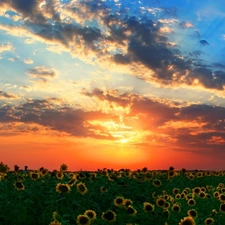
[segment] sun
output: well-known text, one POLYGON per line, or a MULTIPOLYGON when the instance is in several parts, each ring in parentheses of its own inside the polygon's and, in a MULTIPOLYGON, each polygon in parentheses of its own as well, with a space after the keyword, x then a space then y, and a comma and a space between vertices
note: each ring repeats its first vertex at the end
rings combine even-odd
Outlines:
POLYGON ((126 139, 122 139, 118 141, 123 144, 128 142, 128 140, 126 139))

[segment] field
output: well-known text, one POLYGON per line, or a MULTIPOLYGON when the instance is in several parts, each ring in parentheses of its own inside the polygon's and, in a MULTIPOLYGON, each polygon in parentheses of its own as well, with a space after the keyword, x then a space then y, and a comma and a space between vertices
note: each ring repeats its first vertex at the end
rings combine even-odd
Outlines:
POLYGON ((187 171, 184 169, 177 171, 172 168, 165 171, 151 171, 146 168, 135 171, 131 171, 128 169, 115 170, 109 169, 103 169, 96 171, 82 171, 70 172, 65 164, 62 164, 59 170, 49 171, 43 167, 36 171, 22 171, 16 166, 14 171, 9 171, 7 166, 1 162, 0 167, 0 224, 3 225, 54 225, 91 224, 99 225, 112 224, 127 225, 132 224, 147 225, 201 225, 206 224, 225 225, 225 171, 187 171))

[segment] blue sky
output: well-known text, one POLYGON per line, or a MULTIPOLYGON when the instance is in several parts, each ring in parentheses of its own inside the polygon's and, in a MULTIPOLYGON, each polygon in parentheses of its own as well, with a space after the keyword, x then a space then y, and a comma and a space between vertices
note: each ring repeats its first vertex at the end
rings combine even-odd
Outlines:
MULTIPOLYGON (((224 157, 223 149, 225 142, 225 105, 224 101, 225 71, 224 55, 225 43, 225 6, 222 0, 195 1, 191 0, 177 1, 143 1, 99 0, 95 1, 25 0, 0 0, 0 135, 4 148, 11 149, 6 143, 6 137, 10 142, 20 137, 20 144, 24 155, 28 137, 36 140, 32 142, 35 149, 45 148, 49 151, 55 147, 48 147, 60 136, 60 143, 92 143, 96 143, 96 153, 99 147, 123 145, 124 152, 131 148, 148 153, 148 148, 151 148, 151 159, 158 159, 156 155, 169 148, 175 159, 177 154, 191 152, 199 161, 204 154, 206 166, 209 159, 216 161, 212 168, 218 168, 218 156, 224 157), (46 140, 40 144, 35 138, 46 140)), ((193 166, 190 160, 185 166, 193 166)), ((7 151, 4 158, 8 160, 7 151)), ((176 162, 170 161, 168 165, 176 162)))

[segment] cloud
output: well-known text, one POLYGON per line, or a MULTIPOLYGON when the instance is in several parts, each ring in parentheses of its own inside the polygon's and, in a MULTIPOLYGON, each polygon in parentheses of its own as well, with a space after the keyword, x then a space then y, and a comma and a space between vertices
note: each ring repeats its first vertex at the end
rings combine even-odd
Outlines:
POLYGON ((205 40, 201 40, 199 41, 201 45, 202 44, 204 46, 209 45, 209 43, 205 40))
POLYGON ((25 59, 24 62, 26 64, 33 64, 33 60, 29 59, 25 59))
POLYGON ((40 80, 44 82, 47 82, 48 80, 53 78, 56 77, 56 71, 54 69, 48 68, 44 66, 37 66, 39 67, 35 67, 29 70, 28 71, 29 76, 33 77, 34 78, 38 78, 36 79, 40 80))
POLYGON ((8 99, 13 100, 14 99, 18 99, 18 96, 12 93, 8 92, 7 92, 0 90, 0 99, 8 99))
MULTIPOLYGON (((0 24, 0 29, 14 36, 26 37, 25 43, 30 44, 35 40, 46 44, 46 49, 60 54, 64 51, 68 52, 74 57, 78 57, 86 62, 98 65, 104 67, 115 65, 122 65, 131 75, 152 83, 157 83, 161 85, 176 86, 186 85, 189 86, 199 86, 203 88, 210 89, 223 90, 224 80, 213 75, 215 71, 221 70, 214 65, 213 69, 206 62, 199 64, 201 55, 199 49, 192 49, 185 55, 178 44, 173 44, 169 37, 171 32, 180 32, 185 28, 191 28, 195 25, 188 21, 180 21, 177 15, 178 8, 173 7, 155 8, 143 7, 139 9, 144 14, 139 17, 131 15, 122 7, 116 11, 107 2, 103 1, 92 2, 88 1, 72 1, 65 3, 56 0, 52 0, 47 2, 41 2, 33 0, 26 4, 25 0, 18 1, 14 0, 9 2, 5 0, 0 3, 6 5, 23 17, 24 23, 24 27, 0 24), (154 13, 155 17, 148 16, 150 11, 154 13), (218 81, 222 81, 221 85, 218 81), (164 17, 158 18, 163 15, 164 17)), ((206 46, 210 44, 205 40, 199 40, 201 45, 206 46)), ((46 81, 46 76, 42 75, 42 80, 46 81)), ((197 38, 201 37, 196 29, 197 38)))
POLYGON ((6 43, 8 44, 4 44, 0 45, 0 53, 6 51, 12 51, 13 49, 13 45, 10 43, 6 43))
POLYGON ((109 133, 101 129, 101 132, 96 132, 100 126, 91 125, 88 121, 100 118, 105 120, 109 119, 108 115, 103 113, 99 111, 94 111, 86 112, 81 109, 74 109, 62 104, 58 106, 53 103, 57 100, 55 99, 47 99, 45 100, 28 100, 23 104, 13 107, 7 106, 0 108, 0 122, 6 123, 15 122, 21 122, 25 124, 29 124, 34 123, 48 128, 51 130, 55 130, 59 132, 64 132, 70 135, 80 137, 91 137, 99 139, 114 139, 109 133))
POLYGON ((195 26, 191 23, 187 21, 182 21, 180 24, 181 27, 185 29, 186 28, 191 28, 195 26))

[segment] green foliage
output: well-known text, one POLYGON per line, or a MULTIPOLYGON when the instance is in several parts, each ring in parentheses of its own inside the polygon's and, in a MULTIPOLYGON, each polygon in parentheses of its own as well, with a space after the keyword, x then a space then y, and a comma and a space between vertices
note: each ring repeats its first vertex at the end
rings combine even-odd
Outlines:
MULTIPOLYGON (((62 179, 57 178, 56 171, 47 173, 43 175, 40 171, 32 171, 40 174, 34 181, 31 176, 32 172, 22 171, 10 171, 2 169, 0 179, 0 224, 9 224, 18 225, 22 224, 31 225, 35 224, 37 225, 50 224, 53 220, 57 221, 63 225, 77 224, 77 215, 83 215, 86 210, 92 210, 98 215, 90 224, 108 224, 110 223, 102 219, 102 213, 111 210, 116 213, 116 221, 110 224, 153 224, 164 225, 165 223, 178 225, 183 218, 187 216, 188 210, 195 209, 199 216, 195 219, 196 225, 203 225, 206 218, 211 217, 215 220, 214 225, 224 224, 225 218, 225 212, 220 211, 220 206, 223 200, 213 195, 216 191, 220 194, 224 193, 225 175, 224 171, 218 172, 214 172, 176 171, 168 176, 168 171, 127 171, 123 170, 119 171, 110 170, 106 171, 100 170, 95 172, 87 171, 73 173, 65 171, 62 179), (129 199, 133 202, 132 207, 138 212, 134 215, 129 215, 126 210, 125 206, 119 207, 114 204, 114 199, 121 195, 125 199, 129 199), (63 193, 57 192, 57 183, 68 184, 73 175, 76 180, 70 188, 69 193, 63 193), (164 198, 169 205, 168 209, 170 214, 169 218, 166 218, 163 207, 157 205, 157 198, 164 198), (81 182, 84 183, 88 190, 86 194, 81 194, 77 189, 76 185, 81 182), (156 206, 153 212, 146 212, 144 209, 144 202, 148 202, 156 206), (192 191, 197 187, 201 188, 207 197, 202 197, 192 191), (14 186, 17 181, 22 182, 25 188, 20 190, 14 186), (172 209, 173 204, 177 204, 181 207, 179 212, 174 212, 172 209), (188 196, 195 200, 196 204, 193 206, 188 205, 188 196), (176 196, 173 192, 174 187, 179 189, 179 195, 176 196), (161 182, 160 186, 155 185, 156 180, 161 182), (106 191, 101 191, 101 187, 104 187, 106 191), (57 213, 53 219, 53 212, 57 213), (214 209, 217 213, 212 213, 214 209)), ((5 164, 1 163, 0 168, 5 168, 5 164)))

